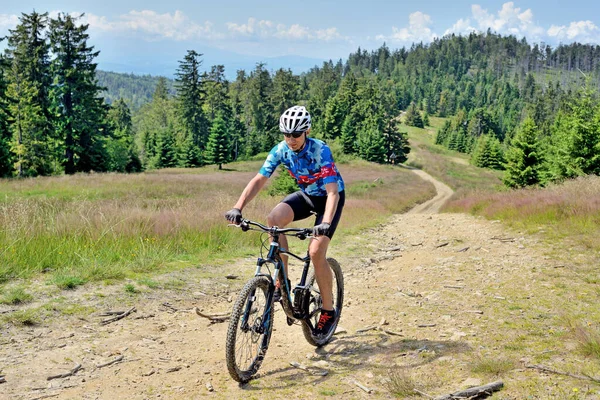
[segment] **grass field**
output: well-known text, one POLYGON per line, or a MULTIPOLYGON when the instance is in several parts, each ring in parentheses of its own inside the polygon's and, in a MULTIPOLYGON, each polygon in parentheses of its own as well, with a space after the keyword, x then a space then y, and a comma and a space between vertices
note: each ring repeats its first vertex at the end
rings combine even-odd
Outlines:
MULTIPOLYGON (((0 284, 40 278, 47 283, 68 289, 93 281, 113 282, 128 278, 142 279, 155 273, 175 269, 220 262, 237 257, 256 253, 256 237, 227 226, 222 214, 234 205, 244 186, 260 167, 261 161, 252 161, 228 165, 222 172, 211 166, 192 170, 170 169, 132 175, 118 174, 91 174, 1 181, 0 189, 0 284)), ((347 184, 347 201, 339 231, 340 241, 345 234, 379 223, 392 213, 401 212, 434 196, 434 188, 403 168, 354 161, 339 166, 347 184)), ((281 199, 262 193, 244 212, 245 217, 264 222, 269 211, 281 199)), ((15 302, 19 292, 14 292, 10 287, 0 291, 6 302, 15 302)))
POLYGON ((463 197, 474 191, 497 191, 502 189, 501 172, 476 167, 469 164, 469 156, 434 144, 437 131, 444 123, 445 118, 430 117, 431 125, 423 129, 412 127, 402 126, 408 133, 412 149, 407 161, 409 165, 422 169, 448 185, 456 192, 454 197, 459 198, 463 197))

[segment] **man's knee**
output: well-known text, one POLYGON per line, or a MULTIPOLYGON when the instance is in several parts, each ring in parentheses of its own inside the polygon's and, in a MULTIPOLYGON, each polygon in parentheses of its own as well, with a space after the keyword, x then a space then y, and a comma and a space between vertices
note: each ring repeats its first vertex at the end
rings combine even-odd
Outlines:
POLYGON ((293 221, 294 216, 293 211, 289 205, 282 203, 280 203, 271 211, 267 217, 267 222, 269 226, 277 226, 282 227, 288 224, 293 221))
POLYGON ((309 255, 313 260, 321 258, 321 259, 326 257, 327 247, 329 246, 325 245, 318 245, 320 244, 314 245, 314 244, 309 247, 309 255))

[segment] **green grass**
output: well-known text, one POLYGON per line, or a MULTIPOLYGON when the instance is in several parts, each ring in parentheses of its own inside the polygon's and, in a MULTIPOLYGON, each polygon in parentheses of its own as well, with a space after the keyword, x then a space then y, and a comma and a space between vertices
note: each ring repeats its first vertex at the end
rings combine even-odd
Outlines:
MULTIPOLYGON (((261 166, 260 160, 229 164, 223 172, 211 167, 195 169, 169 169, 140 174, 90 174, 17 180, 4 180, 0 190, 0 271, 0 283, 21 279, 27 280, 45 275, 45 280, 63 289, 73 289, 88 282, 104 282, 110 284, 127 279, 134 280, 195 265, 205 265, 257 253, 257 236, 228 227, 222 214, 234 204, 246 184, 261 166)), ((340 237, 380 222, 392 213, 401 212, 433 196, 433 187, 402 168, 372 164, 361 161, 351 161, 340 166, 347 185, 348 199, 338 233, 340 237)), ((244 211, 244 216, 263 222, 267 214, 280 200, 282 196, 268 196, 264 190, 244 211)))
POLYGON ((40 311, 37 309, 26 309, 24 310, 20 310, 4 315, 0 320, 1 322, 21 326, 33 326, 39 324, 41 321, 40 311))
POLYGON ((502 358, 484 357, 480 357, 472 362, 470 366, 471 372, 497 376, 512 370, 516 368, 518 364, 515 361, 508 358, 500 357, 502 358))
POLYGON ((22 287, 15 287, 10 289, 0 297, 0 304, 15 305, 26 303, 29 302, 33 299, 33 296, 25 291, 22 287))

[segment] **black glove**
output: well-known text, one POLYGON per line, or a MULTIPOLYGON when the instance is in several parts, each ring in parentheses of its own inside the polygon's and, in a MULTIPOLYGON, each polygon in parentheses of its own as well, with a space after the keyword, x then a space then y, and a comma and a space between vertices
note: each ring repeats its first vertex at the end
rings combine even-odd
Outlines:
POLYGON ((237 208, 234 208, 225 213, 225 218, 232 223, 238 224, 239 225, 241 223, 242 219, 242 215, 241 210, 237 208))
POLYGON ((313 236, 325 236, 329 234, 329 232, 331 225, 328 223, 324 222, 320 224, 313 227, 313 236))

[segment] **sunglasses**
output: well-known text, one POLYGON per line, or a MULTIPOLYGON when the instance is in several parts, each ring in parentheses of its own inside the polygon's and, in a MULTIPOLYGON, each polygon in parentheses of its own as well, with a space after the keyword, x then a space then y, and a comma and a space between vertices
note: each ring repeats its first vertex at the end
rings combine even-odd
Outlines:
POLYGON ((304 130, 303 132, 285 133, 282 134, 287 138, 291 138, 292 137, 297 139, 298 138, 302 136, 305 132, 304 130))

